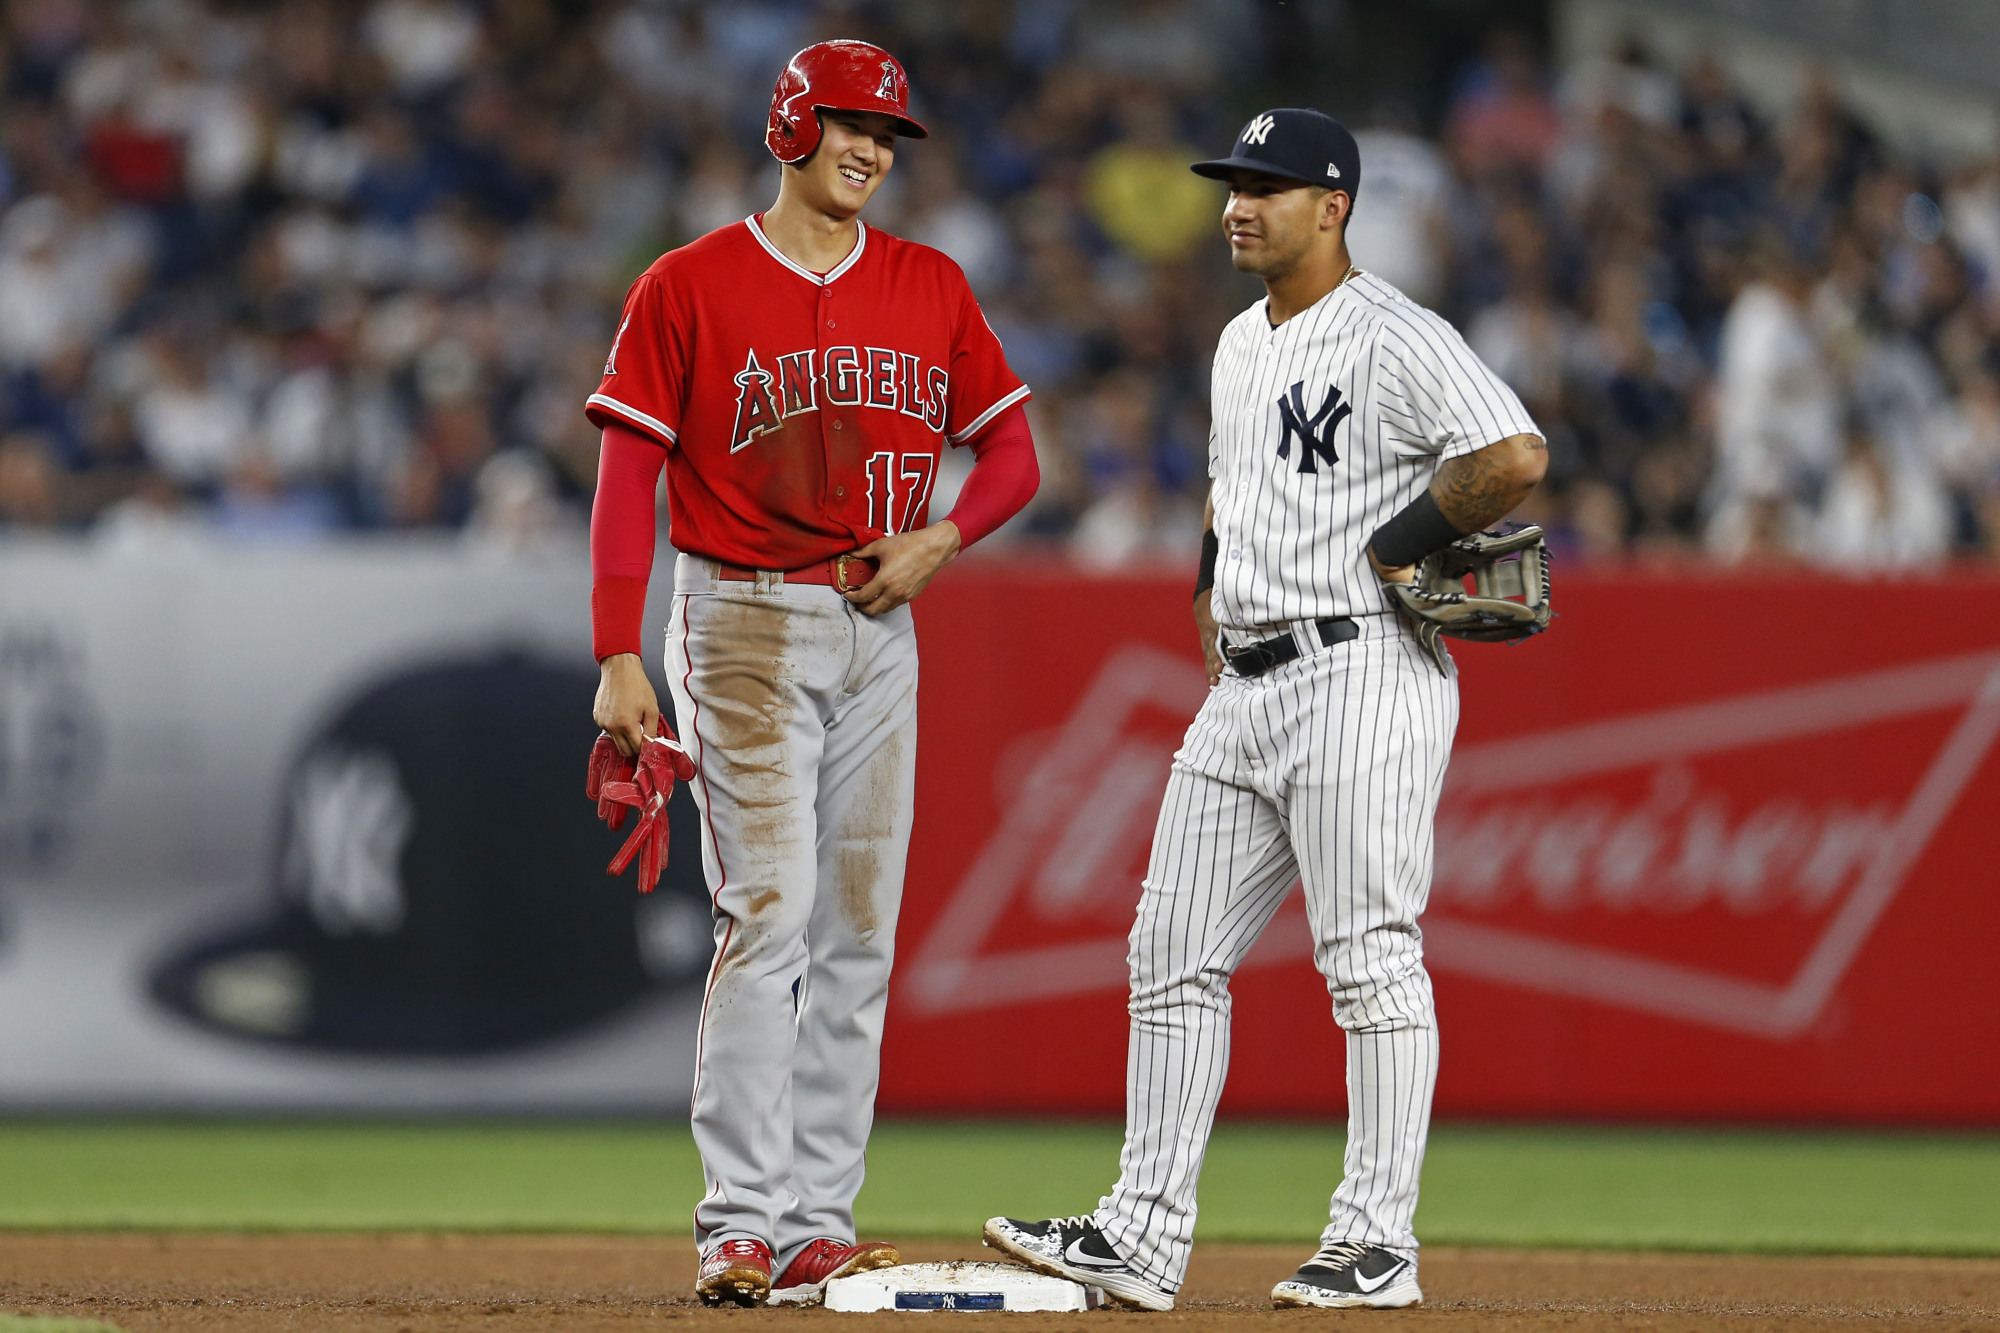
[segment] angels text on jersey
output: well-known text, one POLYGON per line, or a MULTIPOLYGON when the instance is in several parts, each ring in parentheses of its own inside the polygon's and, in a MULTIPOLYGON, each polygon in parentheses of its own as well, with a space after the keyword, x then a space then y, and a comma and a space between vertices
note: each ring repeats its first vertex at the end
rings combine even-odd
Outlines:
POLYGON ((834 346, 826 349, 823 366, 818 365, 819 349, 811 348, 772 357, 768 368, 753 346, 748 350, 744 368, 734 376, 736 408, 730 439, 730 453, 740 452, 757 436, 778 429, 790 416, 819 411, 822 396, 827 404, 894 412, 923 422, 934 434, 944 434, 949 377, 944 367, 924 364, 918 355, 879 347, 834 346))

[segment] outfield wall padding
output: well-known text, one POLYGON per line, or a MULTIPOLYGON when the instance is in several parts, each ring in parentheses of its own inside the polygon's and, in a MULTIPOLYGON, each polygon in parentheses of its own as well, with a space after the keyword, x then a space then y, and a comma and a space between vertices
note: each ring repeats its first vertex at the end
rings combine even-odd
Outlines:
MULTIPOLYGON (((431 539, 294 548, 228 546, 185 532, 101 543, 11 543, 0 548, 0 1110, 686 1112, 709 931, 691 802, 676 801, 674 857, 661 892, 642 900, 602 876, 620 837, 589 827, 580 778, 591 729, 586 565, 581 546, 524 553, 431 539), (533 693, 462 716, 426 692, 453 678, 495 690, 496 671, 533 693), (542 802, 478 798, 495 783, 576 795, 542 827, 542 802), (532 870, 563 839, 560 871, 532 870)), ((1442 1019, 1442 1115, 2000 1125, 2000 758, 2000 578, 1985 572, 1857 582, 1796 573, 1558 571, 1555 629, 1524 645, 1461 647, 1463 716, 1437 828, 1437 878, 1423 926, 1442 1019)), ((923 671, 918 805, 882 1073, 884 1113, 1119 1115, 1124 1097, 1126 940, 1171 756, 1205 694, 1183 569, 1120 576, 978 550, 941 576, 917 605, 923 671)), ((1227 1114, 1340 1117, 1344 1053, 1296 893, 1238 974, 1227 1114)), ((648 623, 664 625, 668 589, 657 579, 648 623)))

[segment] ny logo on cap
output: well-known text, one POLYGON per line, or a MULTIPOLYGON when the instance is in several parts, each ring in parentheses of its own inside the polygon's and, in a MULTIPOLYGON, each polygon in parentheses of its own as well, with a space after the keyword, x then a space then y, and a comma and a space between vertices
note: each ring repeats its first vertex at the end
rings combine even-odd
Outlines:
POLYGON ((1275 123, 1273 115, 1267 113, 1261 113, 1243 130, 1242 141, 1247 144, 1264 144, 1275 123))

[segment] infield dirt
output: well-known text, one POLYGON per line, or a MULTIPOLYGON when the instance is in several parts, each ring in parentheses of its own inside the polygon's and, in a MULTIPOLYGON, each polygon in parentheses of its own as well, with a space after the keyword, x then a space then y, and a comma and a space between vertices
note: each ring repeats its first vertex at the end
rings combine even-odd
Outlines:
MULTIPOLYGON (((693 1254, 685 1238, 578 1237, 31 1234, 0 1235, 0 1310, 103 1319, 127 1330, 330 1330, 342 1333, 432 1333, 436 1330, 595 1332, 672 1324, 720 1329, 910 1327, 907 1315, 840 1315, 821 1310, 704 1310, 691 1300, 693 1254)), ((999 1316, 1009 1330, 1098 1329, 1136 1324, 1249 1330, 1333 1321, 1379 1327, 1503 1330, 1803 1330, 1808 1329, 1949 1330, 2000 1328, 2000 1259, 1735 1256, 1431 1248, 1423 1256, 1424 1309, 1394 1312, 1275 1311, 1268 1307, 1268 1290, 1304 1258, 1295 1247, 1200 1245, 1178 1310, 1165 1316, 1103 1311, 1088 1314, 999 1316)), ((902 1246, 911 1261, 992 1256, 976 1244, 929 1240, 902 1246)), ((992 1316, 938 1314, 928 1318, 981 1320, 992 1316)))

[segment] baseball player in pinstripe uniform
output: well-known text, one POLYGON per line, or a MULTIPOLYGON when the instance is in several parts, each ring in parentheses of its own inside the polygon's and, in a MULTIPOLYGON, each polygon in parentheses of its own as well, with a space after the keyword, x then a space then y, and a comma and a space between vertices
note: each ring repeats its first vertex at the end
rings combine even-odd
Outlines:
MULTIPOLYGON (((1098 1286, 1129 1307, 1170 1310, 1190 1257, 1198 1178, 1227 1066, 1231 977, 1297 878, 1302 880, 1316 957, 1345 1036, 1349 1121, 1344 1168, 1318 1252, 1272 1293, 1278 1306, 1401 1307, 1421 1301, 1413 1220, 1438 1057, 1433 1001, 1417 924, 1431 882, 1433 820, 1458 713, 1455 672, 1440 646, 1434 659, 1383 589, 1413 579, 1419 561, 1505 516, 1544 475, 1545 443, 1519 400, 1442 319, 1351 264, 1344 233, 1361 175, 1357 147, 1346 129, 1317 111, 1280 108, 1251 119, 1228 156, 1192 168, 1230 186, 1223 220, 1235 267, 1263 278, 1269 295, 1231 322, 1217 346, 1212 383, 1209 524, 1194 609, 1213 689, 1174 758, 1132 938, 1127 1131, 1118 1183, 1089 1216, 1033 1221, 992 1218, 986 1242, 1031 1267, 1098 1286)), ((1301 1060, 1328 1054, 1302 1039, 1301 1060)))

